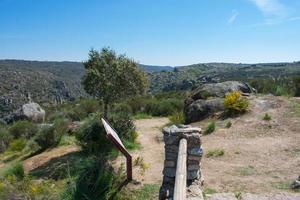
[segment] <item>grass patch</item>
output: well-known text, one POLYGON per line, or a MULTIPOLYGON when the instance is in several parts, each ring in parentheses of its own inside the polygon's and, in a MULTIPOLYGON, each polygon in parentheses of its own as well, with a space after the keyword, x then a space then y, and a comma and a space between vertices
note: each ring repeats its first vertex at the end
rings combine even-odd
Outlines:
POLYGON ((154 200, 158 199, 160 185, 156 184, 146 184, 140 189, 132 191, 126 188, 121 191, 117 196, 115 199, 118 200, 154 200))
POLYGON ((132 118, 136 120, 143 119, 148 119, 152 118, 152 116, 148 114, 144 113, 139 113, 135 114, 132 118))
POLYGON ((222 149, 212 149, 214 150, 209 150, 207 154, 206 155, 207 158, 214 157, 220 157, 224 155, 225 153, 226 152, 222 149))
POLYGON ((205 136, 206 135, 213 133, 215 130, 216 126, 215 122, 211 122, 211 124, 210 122, 204 132, 205 136))
POLYGON ((270 115, 267 113, 266 113, 263 118, 263 120, 268 121, 270 121, 272 119, 271 115, 270 115))
POLYGON ((232 122, 230 121, 228 121, 225 126, 226 128, 230 128, 232 126, 232 122))
POLYGON ((300 100, 291 100, 290 103, 293 113, 296 117, 300 117, 300 100))
POLYGON ((184 124, 185 120, 184 113, 182 112, 177 112, 173 114, 174 115, 169 116, 169 120, 174 124, 176 125, 183 124, 184 124))
POLYGON ((218 193, 217 190, 216 190, 212 188, 205 188, 202 193, 204 198, 212 194, 217 193, 218 193))
POLYGON ((253 166, 249 165, 250 166, 243 167, 239 167, 237 170, 238 174, 241 176, 250 176, 255 174, 256 172, 255 168, 253 166))
POLYGON ((1 172, 1 177, 10 177, 14 176, 18 179, 21 180, 23 179, 25 175, 23 165, 21 162, 16 162, 12 164, 8 167, 9 168, 3 169, 5 170, 1 172))
POLYGON ((75 136, 63 135, 60 140, 59 145, 60 146, 74 145, 76 144, 76 140, 77 141, 75 136))

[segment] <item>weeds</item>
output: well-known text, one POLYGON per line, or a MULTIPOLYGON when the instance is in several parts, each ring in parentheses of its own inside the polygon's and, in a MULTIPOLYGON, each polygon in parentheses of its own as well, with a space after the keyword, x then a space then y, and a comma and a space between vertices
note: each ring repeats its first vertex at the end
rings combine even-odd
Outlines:
POLYGON ((268 121, 269 121, 273 118, 267 113, 266 113, 263 118, 263 120, 268 121))
POLYGON ((214 157, 220 157, 224 155, 225 153, 226 152, 222 149, 212 149, 214 150, 209 150, 207 154, 206 155, 207 158, 214 157))
POLYGON ((211 122, 211 124, 210 122, 204 132, 205 135, 212 134, 210 133, 214 132, 216 127, 215 122, 211 122))

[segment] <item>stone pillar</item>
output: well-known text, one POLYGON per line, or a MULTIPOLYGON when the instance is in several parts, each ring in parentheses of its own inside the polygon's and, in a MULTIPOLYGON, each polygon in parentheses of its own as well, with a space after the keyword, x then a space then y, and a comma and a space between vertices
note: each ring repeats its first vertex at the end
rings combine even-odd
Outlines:
POLYGON ((187 141, 187 188, 191 184, 196 181, 201 182, 201 170, 200 168, 203 151, 201 145, 201 128, 194 128, 188 125, 181 125, 177 126, 173 125, 172 126, 163 128, 165 148, 165 157, 163 173, 163 182, 160 191, 159 200, 171 200, 173 197, 177 160, 178 151, 179 147, 179 141, 184 137, 187 141))

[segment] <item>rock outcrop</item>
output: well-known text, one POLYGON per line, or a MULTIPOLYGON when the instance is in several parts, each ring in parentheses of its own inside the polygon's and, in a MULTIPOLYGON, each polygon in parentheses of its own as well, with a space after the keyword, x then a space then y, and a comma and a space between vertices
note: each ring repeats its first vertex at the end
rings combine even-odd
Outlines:
POLYGON ((236 81, 225 81, 227 82, 205 84, 195 89, 192 93, 185 101, 185 106, 184 110, 186 122, 189 123, 201 120, 206 118, 217 112, 224 111, 224 98, 226 94, 234 91, 239 91, 243 93, 250 93, 256 91, 248 85, 248 84, 236 81))
POLYGON ((4 118, 3 120, 8 124, 12 123, 19 120, 29 120, 35 122, 43 122, 45 117, 45 110, 41 108, 41 107, 39 104, 35 103, 27 103, 29 104, 24 104, 22 107, 11 114, 5 117, 4 118))

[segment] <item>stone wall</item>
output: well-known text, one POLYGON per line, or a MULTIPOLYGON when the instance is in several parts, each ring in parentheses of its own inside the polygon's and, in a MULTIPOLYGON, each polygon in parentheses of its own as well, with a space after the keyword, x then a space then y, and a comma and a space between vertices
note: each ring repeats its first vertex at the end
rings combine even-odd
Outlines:
POLYGON ((165 148, 165 157, 163 173, 163 182, 160 191, 159 199, 164 200, 168 199, 169 200, 173 198, 175 180, 177 156, 179 147, 179 141, 184 137, 187 141, 187 187, 191 187, 191 190, 187 189, 188 190, 188 194, 192 193, 199 192, 198 187, 201 183, 202 178, 201 173, 201 160, 203 152, 201 145, 201 128, 194 128, 188 125, 182 125, 178 126, 172 125, 174 126, 166 127, 163 129, 165 148), (195 191, 191 191, 194 187, 195 191))

